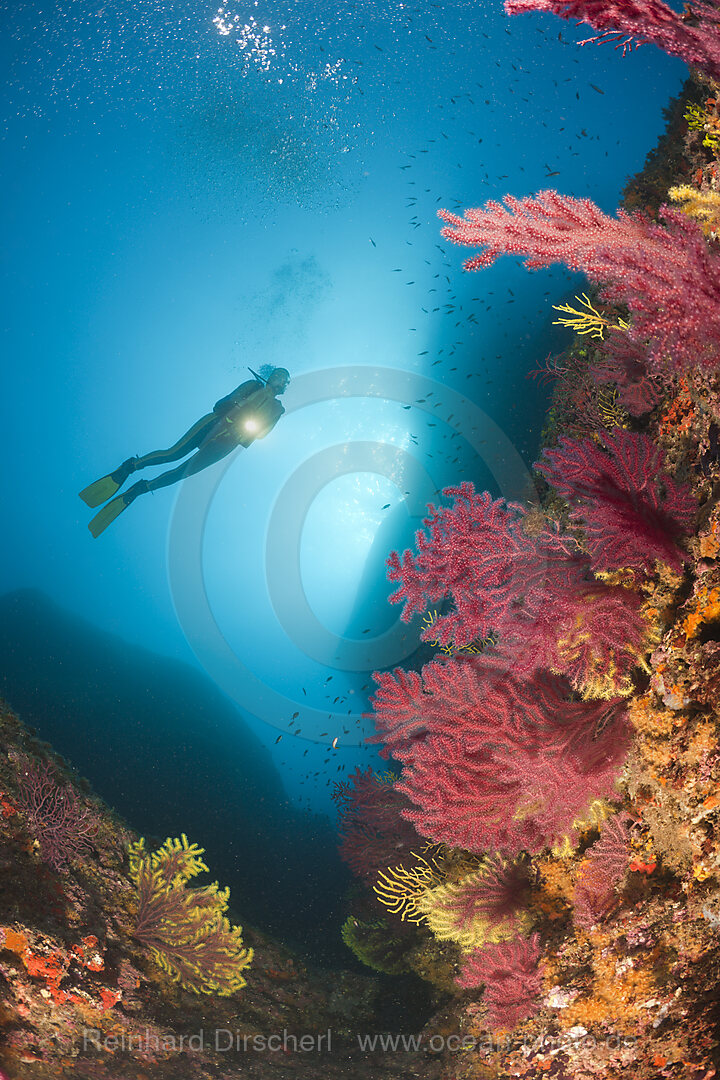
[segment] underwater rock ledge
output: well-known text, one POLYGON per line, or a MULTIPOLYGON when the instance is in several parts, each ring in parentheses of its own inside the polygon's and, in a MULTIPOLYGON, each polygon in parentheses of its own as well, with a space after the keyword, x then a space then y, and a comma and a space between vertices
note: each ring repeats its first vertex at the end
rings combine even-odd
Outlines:
MULTIPOLYGON (((314 1080, 336 1076, 398 1080, 410 1075, 408 1054, 358 1051, 356 1032, 382 1030, 378 978, 343 971, 311 971, 290 950, 254 928, 243 925, 243 943, 254 952, 242 989, 226 994, 190 992, 171 977, 136 936, 138 897, 127 850, 138 838, 45 743, 40 743, 6 705, 0 702, 0 1076, 9 1080, 143 1080, 197 1080, 302 1076, 314 1080), (41 809, 27 788, 47 779, 60 793, 59 801, 45 798, 41 809), (44 842, 51 831, 57 843, 51 851, 44 842)), ((434 1064, 421 1062, 422 1077, 440 1076, 434 1064)), ((235 920, 231 895, 229 915, 235 920)))

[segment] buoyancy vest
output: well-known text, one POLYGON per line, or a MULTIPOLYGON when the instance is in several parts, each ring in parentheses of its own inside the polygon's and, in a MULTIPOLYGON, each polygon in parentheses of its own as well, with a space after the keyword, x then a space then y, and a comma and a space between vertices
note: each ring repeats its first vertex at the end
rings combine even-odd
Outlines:
POLYGON ((225 418, 226 424, 234 426, 243 440, 263 438, 272 428, 285 411, 282 405, 272 393, 266 388, 262 387, 228 409, 225 418), (246 423, 253 426, 245 428, 246 423))
POLYGON ((230 393, 216 402, 212 411, 223 417, 231 408, 241 404, 258 391, 264 389, 264 385, 257 380, 253 379, 243 383, 230 393))

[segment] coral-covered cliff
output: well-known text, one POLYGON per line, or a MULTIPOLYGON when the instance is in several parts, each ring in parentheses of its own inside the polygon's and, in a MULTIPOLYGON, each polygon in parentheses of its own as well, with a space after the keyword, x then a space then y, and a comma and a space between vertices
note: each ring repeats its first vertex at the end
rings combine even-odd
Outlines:
MULTIPOLYGON (((374 702, 377 736, 392 767, 386 775, 357 774, 337 792, 346 861, 369 885, 347 943, 371 965, 404 965, 453 995, 434 1041, 447 1078, 541 1077, 711 1080, 719 1067, 720 808, 720 311, 720 200, 717 84, 698 70, 668 113, 668 132, 626 191, 626 209, 610 219, 590 203, 549 192, 444 217, 446 238, 479 250, 464 266, 478 271, 504 253, 524 256, 530 269, 559 261, 588 274, 590 295, 562 308, 577 336, 543 373, 555 386, 533 490, 522 505, 505 504, 463 482, 431 510, 413 551, 392 554, 387 567, 406 616, 438 606, 424 635, 437 654, 420 672, 380 672, 374 702), (393 860, 391 812, 400 819, 393 860)), ((662 5, 637 5, 639 22, 660 24, 684 42, 685 27, 662 5)), ((685 21, 717 41, 717 18, 708 6, 685 21)), ((509 9, 592 9, 602 28, 605 5, 508 4, 509 9)))

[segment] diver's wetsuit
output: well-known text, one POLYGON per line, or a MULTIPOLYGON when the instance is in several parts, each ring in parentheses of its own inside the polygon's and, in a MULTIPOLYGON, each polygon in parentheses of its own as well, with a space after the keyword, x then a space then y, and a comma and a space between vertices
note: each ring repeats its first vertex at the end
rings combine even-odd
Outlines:
POLYGON ((198 472, 222 459, 239 445, 247 447, 257 438, 262 438, 271 430, 285 411, 282 405, 260 381, 248 380, 214 405, 213 411, 200 419, 171 448, 151 452, 137 459, 133 471, 138 471, 147 467, 171 463, 184 457, 195 448, 197 452, 175 469, 169 470, 146 482, 149 492, 172 484, 198 472), (251 414, 258 424, 257 429, 252 431, 242 430, 242 413, 251 414))
POLYGON ((291 377, 285 368, 274 368, 265 385, 257 379, 249 380, 216 403, 211 413, 202 417, 172 446, 164 450, 157 450, 138 458, 129 458, 115 470, 84 488, 79 495, 88 506, 95 507, 105 503, 89 524, 90 533, 96 538, 140 495, 175 483, 200 471, 222 459, 239 446, 247 447, 270 432, 285 411, 276 395, 284 393, 291 377), (193 451, 197 451, 180 465, 150 480, 141 479, 123 492, 119 492, 129 476, 147 467, 167 464, 185 457, 193 451))

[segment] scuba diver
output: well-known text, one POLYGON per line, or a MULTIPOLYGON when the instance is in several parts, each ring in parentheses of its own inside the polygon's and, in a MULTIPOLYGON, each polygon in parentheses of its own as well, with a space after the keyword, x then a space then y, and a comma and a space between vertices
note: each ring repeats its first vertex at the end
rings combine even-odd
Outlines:
POLYGON ((239 445, 247 448, 254 440, 267 436, 285 411, 277 396, 285 392, 290 380, 289 372, 283 368, 274 368, 266 380, 250 369, 253 379, 245 382, 215 404, 212 412, 202 417, 170 449, 154 451, 141 457, 131 457, 111 473, 94 482, 79 493, 86 504, 94 508, 110 499, 88 525, 93 537, 97 537, 140 495, 172 484, 204 469, 225 457, 239 445), (167 464, 185 457, 192 449, 197 451, 188 460, 150 480, 141 479, 121 494, 115 495, 131 474, 150 466, 167 464))

